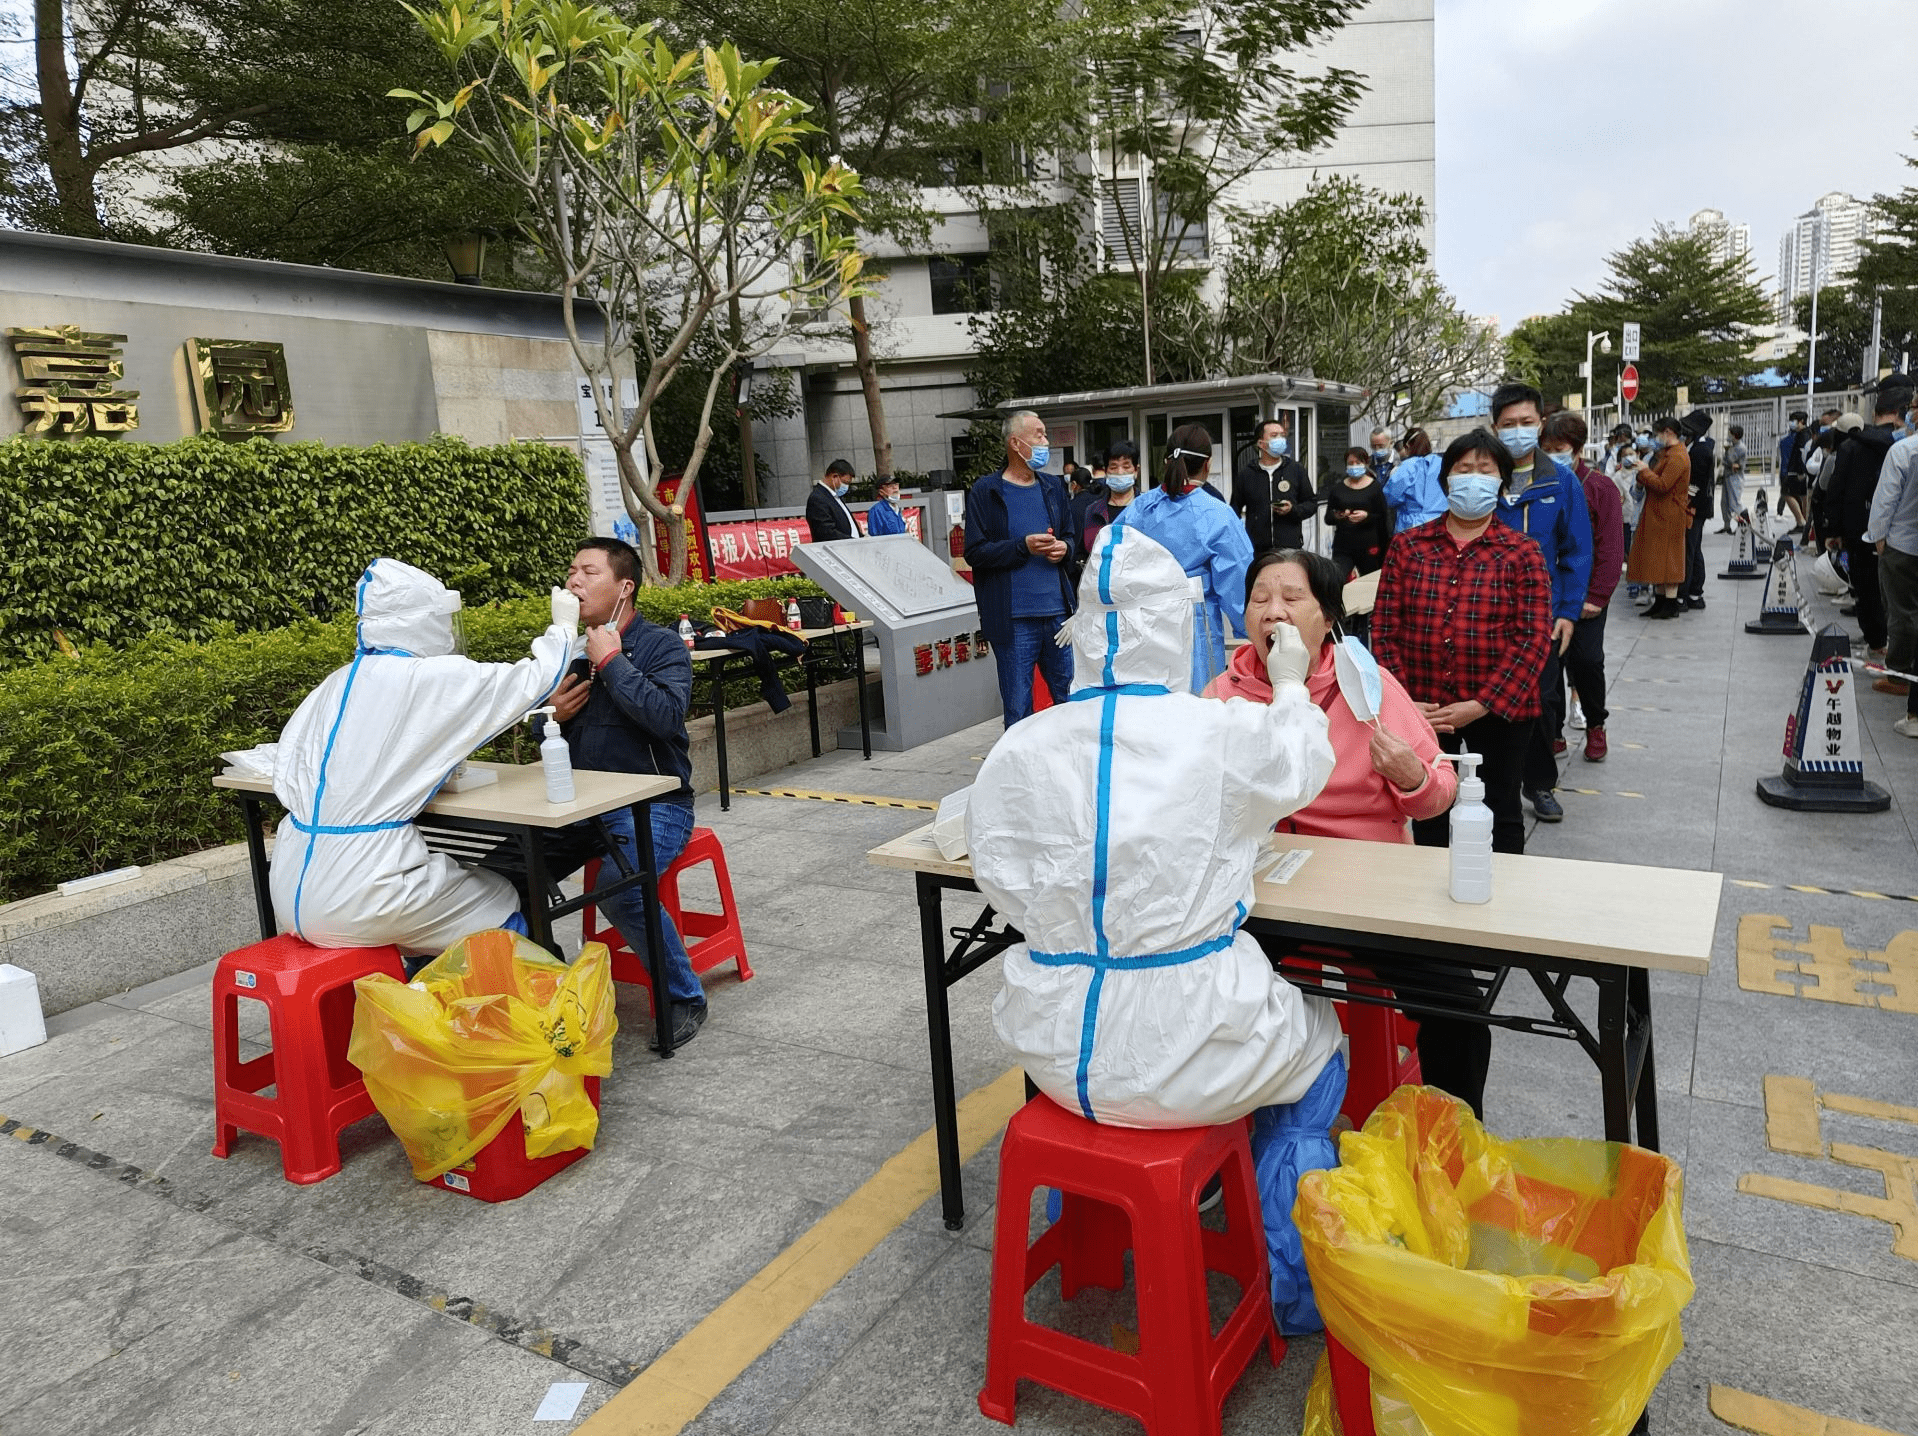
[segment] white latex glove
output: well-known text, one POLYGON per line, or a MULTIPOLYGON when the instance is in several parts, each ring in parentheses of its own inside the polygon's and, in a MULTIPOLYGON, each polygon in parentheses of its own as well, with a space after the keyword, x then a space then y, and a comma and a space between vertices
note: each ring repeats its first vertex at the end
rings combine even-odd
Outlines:
POLYGON ((581 616, 580 601, 578 596, 565 589, 556 587, 551 590, 551 619, 554 626, 563 627, 570 633, 577 633, 581 616))
POLYGON ((1054 644, 1061 649, 1069 648, 1072 644, 1073 617, 1069 616, 1062 624, 1053 637, 1054 644))
POLYGON ((1312 669, 1312 657, 1296 627, 1280 622, 1272 630, 1266 663, 1269 679, 1276 695, 1282 686, 1290 684, 1302 689, 1312 669))

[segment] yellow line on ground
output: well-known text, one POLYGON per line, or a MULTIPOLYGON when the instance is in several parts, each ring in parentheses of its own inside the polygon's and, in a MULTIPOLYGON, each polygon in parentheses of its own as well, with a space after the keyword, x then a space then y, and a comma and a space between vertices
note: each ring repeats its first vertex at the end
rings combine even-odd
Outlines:
POLYGON ((1709 1403, 1712 1414, 1726 1423, 1759 1436, 1899 1436, 1892 1431, 1825 1415, 1732 1388, 1713 1384, 1710 1389, 1709 1403))
POLYGON ((758 789, 732 787, 731 794, 809 800, 914 810, 937 811, 938 803, 922 800, 912 800, 881 796, 792 789, 758 789))
MULTIPOLYGON (((868 1181, 824 1217, 610 1399, 578 1430, 588 1436, 675 1436, 826 1293, 939 1189, 934 1133, 929 1129, 889 1160, 868 1181)), ((1024 1074, 1015 1068, 958 1103, 961 1156, 967 1160, 986 1146, 1025 1101, 1024 1074)))

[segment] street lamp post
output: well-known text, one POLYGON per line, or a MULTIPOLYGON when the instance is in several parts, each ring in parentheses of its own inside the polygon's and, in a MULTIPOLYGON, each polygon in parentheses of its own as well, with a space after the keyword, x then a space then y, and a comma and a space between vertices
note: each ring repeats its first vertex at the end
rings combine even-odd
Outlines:
POLYGON ((1585 359, 1582 370, 1585 381, 1585 410, 1588 416, 1592 407, 1593 357, 1594 344, 1599 344, 1601 353, 1610 354, 1613 348, 1609 331, 1594 332, 1588 331, 1586 337, 1585 359))
POLYGON ((1811 294, 1807 389, 1807 409, 1815 409, 1816 359, 1818 336, 1818 312, 1822 240, 1826 219, 1824 210, 1816 210, 1812 229, 1810 274, 1811 294))

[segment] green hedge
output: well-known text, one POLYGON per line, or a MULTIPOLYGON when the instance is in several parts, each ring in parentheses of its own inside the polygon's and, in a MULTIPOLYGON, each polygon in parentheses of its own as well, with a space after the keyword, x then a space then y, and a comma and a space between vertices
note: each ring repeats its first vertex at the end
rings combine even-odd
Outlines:
POLYGON ((384 555, 418 565, 477 603, 542 592, 562 574, 591 522, 578 457, 569 450, 534 442, 476 448, 458 440, 359 448, 195 438, 163 445, 96 439, 50 442, 19 438, 0 444, 0 533, 6 536, 0 592, 0 661, 45 658, 53 652, 55 627, 77 644, 101 640, 124 646, 154 634, 201 640, 227 629, 261 631, 350 609, 356 579, 370 559, 384 555))
MULTIPOLYGON (((26 897, 73 878, 123 865, 156 862, 242 837, 236 802, 208 785, 220 753, 273 740, 306 694, 353 653, 353 621, 345 615, 330 621, 306 620, 265 633, 228 632, 199 643, 156 635, 120 648, 103 642, 86 647, 79 656, 0 668, 0 902, 26 897)), ((482 661, 509 661, 525 655, 528 643, 550 620, 544 598, 469 608, 464 616, 468 653, 482 661)), ((639 609, 649 619, 676 624, 680 611, 704 622, 715 605, 737 608, 747 597, 817 594, 808 580, 788 578, 641 591, 639 609)), ((755 683, 745 678, 727 686, 728 708, 758 701, 755 683)), ((709 685, 700 684, 695 711, 705 711, 709 685)), ((529 744, 518 758, 536 758, 529 744)), ((498 756, 511 757, 510 738, 498 756)))

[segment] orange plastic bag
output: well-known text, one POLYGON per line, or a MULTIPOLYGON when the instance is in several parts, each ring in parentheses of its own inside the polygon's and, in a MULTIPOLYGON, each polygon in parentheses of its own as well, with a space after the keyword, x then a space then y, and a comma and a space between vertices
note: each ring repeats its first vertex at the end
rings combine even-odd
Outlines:
MULTIPOLYGON (((1573 1139, 1502 1140, 1487 1133, 1465 1104, 1433 1088, 1407 1086, 1381 1104, 1360 1132, 1343 1134, 1338 1168, 1306 1174, 1293 1211, 1325 1326, 1373 1372, 1374 1409, 1385 1408, 1390 1436, 1607 1436, 1629 1430, 1682 1344, 1679 1317, 1694 1292, 1682 1222, 1682 1175, 1671 1159, 1630 1145, 1573 1139)), ((1332 1436, 1323 1369, 1308 1405, 1307 1436, 1332 1436)))
POLYGON ((609 954, 604 944, 590 942, 569 967, 522 936, 493 929, 462 939, 423 968, 409 984, 379 973, 359 980, 348 1058, 360 1069, 373 1102, 401 1141, 417 1178, 425 1182, 467 1161, 518 1116, 524 1125, 529 1158, 594 1145, 599 1117, 580 1079, 610 1076, 617 1021, 609 954))

